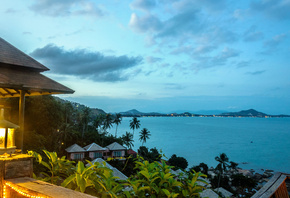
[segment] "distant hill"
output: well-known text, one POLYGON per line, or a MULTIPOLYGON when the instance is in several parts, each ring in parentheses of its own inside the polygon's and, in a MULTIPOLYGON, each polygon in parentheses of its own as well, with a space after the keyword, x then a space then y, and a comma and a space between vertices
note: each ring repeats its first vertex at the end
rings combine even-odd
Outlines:
POLYGON ((237 112, 228 112, 220 114, 222 116, 228 116, 239 117, 237 116, 246 117, 263 117, 268 116, 267 114, 260 112, 257 111, 253 109, 248 109, 250 110, 244 110, 237 112))
POLYGON ((120 112, 121 115, 125 117, 132 117, 137 116, 135 117, 148 116, 163 116, 164 114, 154 112, 148 113, 144 113, 139 111, 135 109, 130 110, 125 112, 120 112))

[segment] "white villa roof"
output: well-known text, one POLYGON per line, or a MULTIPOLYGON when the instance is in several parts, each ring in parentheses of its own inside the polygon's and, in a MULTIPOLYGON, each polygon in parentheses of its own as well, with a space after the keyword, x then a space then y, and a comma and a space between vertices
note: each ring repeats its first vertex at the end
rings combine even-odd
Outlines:
POLYGON ((73 145, 65 149, 66 151, 70 153, 77 152, 85 152, 87 151, 78 145, 76 144, 73 145))
POLYGON ((123 146, 116 142, 115 142, 111 144, 107 146, 106 147, 110 150, 125 150, 127 149, 123 146))
POLYGON ((200 193, 200 197, 203 198, 218 198, 219 197, 217 193, 216 194, 213 190, 209 189, 207 189, 205 190, 200 193))
POLYGON ((232 194, 234 193, 232 193, 221 187, 215 189, 216 192, 220 192, 224 197, 228 198, 234 195, 232 194))
POLYGON ((93 144, 90 144, 84 147, 85 150, 88 151, 103 151, 108 149, 102 147, 95 143, 91 143, 93 144))
MULTIPOLYGON (((91 162, 94 164, 96 162, 100 162, 98 163, 103 164, 103 162, 105 162, 105 166, 113 171, 113 175, 114 177, 118 177, 119 179, 117 180, 126 180, 129 178, 120 171, 116 168, 112 166, 107 162, 101 158, 97 158, 91 162)), ((90 166, 90 164, 85 165, 88 166, 90 166)))

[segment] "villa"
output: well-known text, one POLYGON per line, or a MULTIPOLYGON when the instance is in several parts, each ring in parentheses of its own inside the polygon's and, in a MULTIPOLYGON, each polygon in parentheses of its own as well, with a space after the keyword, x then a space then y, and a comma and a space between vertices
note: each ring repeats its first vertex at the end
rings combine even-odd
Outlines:
POLYGON ((83 160, 85 156, 87 156, 92 160, 96 159, 97 158, 110 159, 108 158, 118 159, 120 160, 125 159, 126 149, 126 148, 116 142, 114 142, 104 148, 95 143, 92 143, 82 148, 82 147, 76 144, 73 145, 65 149, 67 153, 67 158, 71 160, 83 160))
POLYGON ((68 154, 67 157, 70 160, 82 160, 84 159, 86 150, 78 145, 76 144, 75 144, 71 146, 66 149, 65 149, 68 154))

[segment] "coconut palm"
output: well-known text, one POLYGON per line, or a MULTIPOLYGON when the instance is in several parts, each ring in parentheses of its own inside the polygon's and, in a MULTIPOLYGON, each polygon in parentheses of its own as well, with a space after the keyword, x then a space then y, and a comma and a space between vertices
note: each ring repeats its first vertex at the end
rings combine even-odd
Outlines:
POLYGON ((135 129, 139 129, 141 124, 140 125, 140 120, 138 120, 135 116, 130 122, 130 129, 134 130, 133 131, 133 138, 134 136, 134 131, 135 129))
POLYGON ((106 114, 103 124, 103 129, 106 130, 111 128, 112 126, 113 119, 111 114, 109 113, 107 114, 106 114))
POLYGON ((114 123, 116 124, 116 128, 115 137, 117 137, 117 129, 119 124, 121 123, 122 119, 122 118, 120 113, 116 113, 115 116, 114 123))
POLYGON ((219 172, 219 176, 218 187, 219 189, 221 175, 224 173, 229 165, 229 163, 228 165, 229 159, 225 153, 221 153, 220 155, 215 157, 215 160, 219 162, 219 163, 216 168, 219 172))
POLYGON ((82 111, 80 115, 82 126, 82 138, 84 137, 84 133, 87 132, 88 128, 88 124, 90 120, 91 109, 89 107, 85 107, 82 111))
POLYGON ((143 128, 140 132, 139 138, 140 137, 139 139, 142 143, 142 147, 145 142, 146 144, 146 140, 151 138, 148 137, 151 136, 150 132, 147 128, 143 128))
POLYGON ((126 133, 126 134, 122 136, 122 139, 125 145, 130 149, 134 146, 133 141, 134 143, 133 136, 131 133, 127 132, 126 133))
POLYGON ((103 124, 105 118, 105 114, 99 114, 94 121, 94 123, 93 123, 95 128, 98 129, 99 129, 99 126, 100 128, 103 124))

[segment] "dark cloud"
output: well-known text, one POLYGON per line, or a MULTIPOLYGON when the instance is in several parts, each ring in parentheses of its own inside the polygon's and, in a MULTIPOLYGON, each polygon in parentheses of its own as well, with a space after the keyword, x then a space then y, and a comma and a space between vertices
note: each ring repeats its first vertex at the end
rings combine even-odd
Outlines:
POLYGON ((262 32, 255 30, 258 28, 255 26, 253 26, 249 28, 244 34, 244 41, 249 42, 257 41, 263 39, 264 36, 262 32))
POLYGON ((134 9, 138 9, 146 11, 148 11, 156 6, 156 1, 154 0, 136 0, 132 2, 131 7, 134 9))
POLYGON ((104 13, 98 6, 91 2, 86 0, 35 0, 34 4, 32 4, 29 8, 33 11, 38 14, 51 16, 54 17, 60 17, 76 15, 87 15, 91 16, 100 17, 104 15, 104 13))
POLYGON ((127 69, 133 68, 138 65, 142 62, 142 58, 140 57, 116 56, 106 56, 99 52, 92 52, 82 49, 70 50, 66 50, 62 47, 60 47, 50 44, 42 48, 39 48, 33 51, 30 55, 39 60, 49 67, 53 73, 73 75, 91 79, 95 81, 122 81, 126 80, 130 77, 130 73, 128 73, 127 69))
POLYGON ((290 1, 288 0, 257 0, 251 3, 251 9, 256 12, 261 12, 266 15, 272 18, 280 20, 290 20, 290 1))
POLYGON ((251 72, 247 72, 244 74, 251 75, 258 75, 262 74, 267 70, 261 70, 259 71, 251 72))

